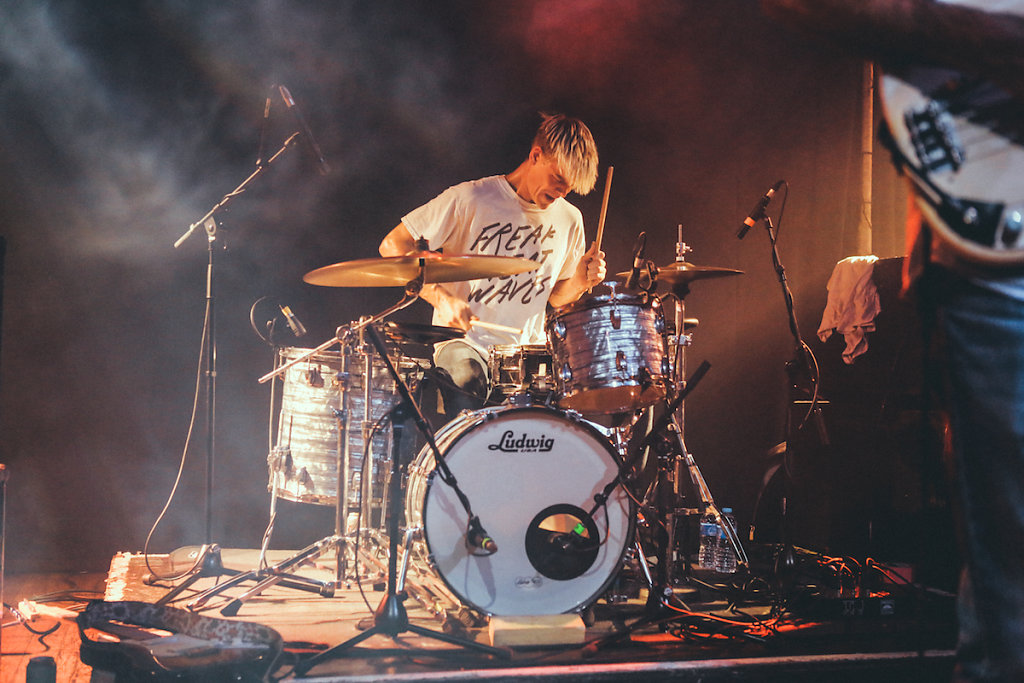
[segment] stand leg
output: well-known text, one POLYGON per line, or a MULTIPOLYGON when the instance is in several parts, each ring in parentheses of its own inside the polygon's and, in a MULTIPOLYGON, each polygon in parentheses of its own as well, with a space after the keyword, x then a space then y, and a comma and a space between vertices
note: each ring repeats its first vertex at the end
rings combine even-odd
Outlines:
POLYGON ((189 573, 188 578, 158 600, 155 604, 161 606, 171 603, 182 593, 201 578, 218 577, 225 575, 236 575, 237 571, 224 568, 221 557, 219 545, 215 544, 201 545, 199 558, 189 573))
POLYGON ((678 496, 679 460, 686 465, 694 488, 705 511, 713 513, 720 528, 724 530, 737 554, 738 562, 747 567, 749 563, 735 530, 725 522, 715 504, 709 488, 692 456, 687 450, 674 416, 672 417, 656 443, 658 462, 656 489, 656 518, 654 528, 654 540, 657 553, 657 570, 654 578, 647 574, 651 584, 643 615, 620 631, 585 645, 583 656, 592 656, 605 647, 628 637, 633 633, 641 629, 687 618, 672 609, 668 603, 673 591, 670 581, 670 559, 674 537, 673 530, 678 496))
POLYGON ((393 637, 406 632, 481 651, 490 654, 508 656, 508 651, 434 631, 410 623, 404 604, 405 595, 399 592, 398 560, 399 518, 401 511, 399 507, 401 479, 400 448, 404 419, 404 401, 392 411, 391 419, 393 432, 391 470, 388 499, 389 505, 387 524, 389 543, 387 594, 374 614, 374 625, 369 629, 296 665, 294 671, 301 676, 320 663, 339 656, 370 637, 378 634, 393 637))
POLYGON ((226 616, 235 616, 244 602, 274 585, 280 584, 285 587, 319 594, 325 597, 332 597, 334 593, 334 584, 285 573, 290 569, 321 554, 339 542, 339 537, 331 536, 316 542, 289 558, 267 569, 258 569, 243 573, 234 572, 234 577, 201 593, 187 605, 193 611, 200 609, 213 597, 246 581, 258 581, 257 585, 222 609, 221 613, 226 616))

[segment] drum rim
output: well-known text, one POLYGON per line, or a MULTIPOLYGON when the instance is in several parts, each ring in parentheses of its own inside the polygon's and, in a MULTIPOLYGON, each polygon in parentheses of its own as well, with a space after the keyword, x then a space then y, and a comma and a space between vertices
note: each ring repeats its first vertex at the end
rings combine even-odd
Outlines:
POLYGON ((550 321, 571 313, 620 303, 627 306, 636 306, 642 308, 651 308, 655 306, 656 297, 618 292, 612 294, 585 294, 577 300, 552 311, 548 317, 550 321))
MULTIPOLYGON (((540 405, 519 406, 501 404, 462 414, 443 426, 437 436, 443 439, 442 432, 456 428, 461 420, 466 420, 463 430, 442 448, 439 444, 438 449, 446 458, 449 451, 464 437, 481 424, 495 418, 487 416, 517 412, 534 412, 559 415, 572 421, 591 434, 613 458, 612 462, 620 467, 623 461, 609 439, 579 413, 540 405), (572 412, 575 417, 566 417, 567 412, 572 412)), ((636 534, 637 503, 631 495, 624 493, 619 499, 625 501, 626 526, 621 549, 608 565, 619 568, 610 572, 593 593, 571 608, 559 613, 566 614, 581 612, 602 596, 621 571, 622 562, 629 550, 636 534)), ((433 573, 463 604, 489 616, 501 616, 468 599, 439 569, 428 539, 426 501, 437 474, 436 464, 423 478, 423 495, 420 513, 420 533, 427 560, 433 573)), ((413 464, 419 464, 421 454, 428 452, 434 457, 431 447, 427 443, 414 460, 413 464)))

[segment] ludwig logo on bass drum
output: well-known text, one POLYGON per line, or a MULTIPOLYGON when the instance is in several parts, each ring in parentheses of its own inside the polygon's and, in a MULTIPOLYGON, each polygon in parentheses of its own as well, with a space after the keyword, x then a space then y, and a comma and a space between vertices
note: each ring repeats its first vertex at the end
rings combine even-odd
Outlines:
POLYGON ((533 452, 547 452, 552 450, 554 443, 554 439, 542 435, 538 437, 531 437, 525 432, 517 438, 513 430, 507 430, 502 435, 499 443, 488 445, 489 450, 506 452, 510 453, 533 452))

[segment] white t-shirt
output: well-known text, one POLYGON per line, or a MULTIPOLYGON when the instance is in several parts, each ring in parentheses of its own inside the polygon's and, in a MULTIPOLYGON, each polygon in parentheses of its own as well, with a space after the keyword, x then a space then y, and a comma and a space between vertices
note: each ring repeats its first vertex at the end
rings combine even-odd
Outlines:
MULTIPOLYGON (((465 339, 485 350, 495 344, 543 344, 546 340, 544 329, 547 300, 555 283, 572 276, 585 250, 585 236, 581 211, 561 197, 544 209, 519 197, 503 176, 491 176, 450 187, 435 198, 404 216, 402 221, 414 238, 425 238, 431 250, 441 249, 449 255, 471 254, 521 257, 540 263, 538 270, 515 275, 442 284, 452 294, 469 303, 472 313, 482 321, 523 329, 521 335, 498 332, 480 327, 471 328, 465 339)), ((433 322, 438 323, 436 311, 433 322)))

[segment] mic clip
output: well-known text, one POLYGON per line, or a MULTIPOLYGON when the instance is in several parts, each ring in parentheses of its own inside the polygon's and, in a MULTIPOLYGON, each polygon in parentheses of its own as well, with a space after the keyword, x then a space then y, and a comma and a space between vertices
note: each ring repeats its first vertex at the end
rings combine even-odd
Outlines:
POLYGON ((489 537, 483 528, 478 517, 474 515, 469 520, 467 527, 465 543, 472 555, 480 557, 490 556, 497 552, 497 546, 493 539, 489 537))

